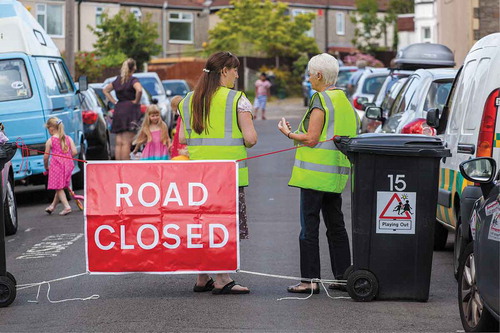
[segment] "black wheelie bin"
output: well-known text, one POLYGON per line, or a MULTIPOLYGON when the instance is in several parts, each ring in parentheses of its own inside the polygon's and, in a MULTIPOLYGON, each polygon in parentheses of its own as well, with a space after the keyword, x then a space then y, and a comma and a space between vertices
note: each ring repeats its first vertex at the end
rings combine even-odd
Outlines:
POLYGON ((354 138, 336 137, 335 142, 339 150, 346 154, 352 164, 352 228, 353 264, 344 274, 349 295, 356 301, 370 301, 375 298, 379 299, 428 301, 432 263, 434 228, 437 204, 440 158, 452 155, 439 138, 421 135, 364 134, 354 138))
MULTIPOLYGON (((6 261, 5 238, 4 204, 3 201, 0 205, 0 307, 7 307, 16 299, 16 285, 17 283, 13 275, 6 270, 6 261)), ((5 143, 0 145, 0 172, 6 163, 11 160, 15 153, 17 148, 16 143, 5 143)), ((0 174, 0 198, 3 198, 2 190, 3 188, 3 181, 0 174)))

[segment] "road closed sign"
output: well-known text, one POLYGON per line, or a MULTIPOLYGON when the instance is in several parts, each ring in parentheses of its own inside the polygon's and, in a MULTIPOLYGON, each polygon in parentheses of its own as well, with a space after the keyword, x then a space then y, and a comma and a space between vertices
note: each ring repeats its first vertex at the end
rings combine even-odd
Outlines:
POLYGON ((239 267, 237 162, 233 161, 129 161, 127 162, 90 162, 86 165, 85 216, 87 271, 91 273, 121 273, 132 272, 173 273, 235 272, 239 267))
POLYGON ((415 234, 416 208, 416 192, 389 192, 381 191, 377 193, 377 214, 376 233, 391 234, 415 234))

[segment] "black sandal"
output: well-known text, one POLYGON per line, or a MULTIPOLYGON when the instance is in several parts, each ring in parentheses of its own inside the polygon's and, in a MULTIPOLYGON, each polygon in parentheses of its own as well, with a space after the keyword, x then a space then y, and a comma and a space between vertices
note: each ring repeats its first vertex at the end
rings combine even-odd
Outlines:
POLYGON ((251 291, 247 290, 236 290, 232 289, 235 285, 242 286, 234 281, 231 281, 222 288, 223 289, 215 288, 211 291, 214 295, 231 294, 247 294, 251 291))
POLYGON ((212 291, 214 288, 214 282, 212 278, 210 278, 210 280, 204 285, 206 286, 198 286, 196 283, 195 286, 193 287, 193 291, 196 292, 203 292, 212 291))

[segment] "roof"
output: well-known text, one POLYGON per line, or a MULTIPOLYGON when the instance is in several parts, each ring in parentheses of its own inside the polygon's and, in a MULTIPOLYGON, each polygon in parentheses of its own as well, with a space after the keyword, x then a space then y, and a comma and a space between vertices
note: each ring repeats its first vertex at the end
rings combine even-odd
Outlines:
POLYGON ((29 12, 20 2, 12 0, 0 0, 0 28, 3 38, 0 38, 0 53, 21 52, 31 55, 48 56, 53 56, 60 57, 60 53, 58 49, 44 29, 40 25, 29 12))

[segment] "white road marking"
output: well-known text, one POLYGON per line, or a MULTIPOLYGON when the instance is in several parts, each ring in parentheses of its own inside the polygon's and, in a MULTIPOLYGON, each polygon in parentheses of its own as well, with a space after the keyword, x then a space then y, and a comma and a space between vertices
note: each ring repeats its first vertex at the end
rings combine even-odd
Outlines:
POLYGON ((72 233, 68 234, 61 234, 53 235, 49 236, 42 240, 42 242, 36 244, 30 249, 15 259, 35 259, 53 257, 57 256, 61 252, 67 248, 79 239, 83 237, 83 233, 72 233))

